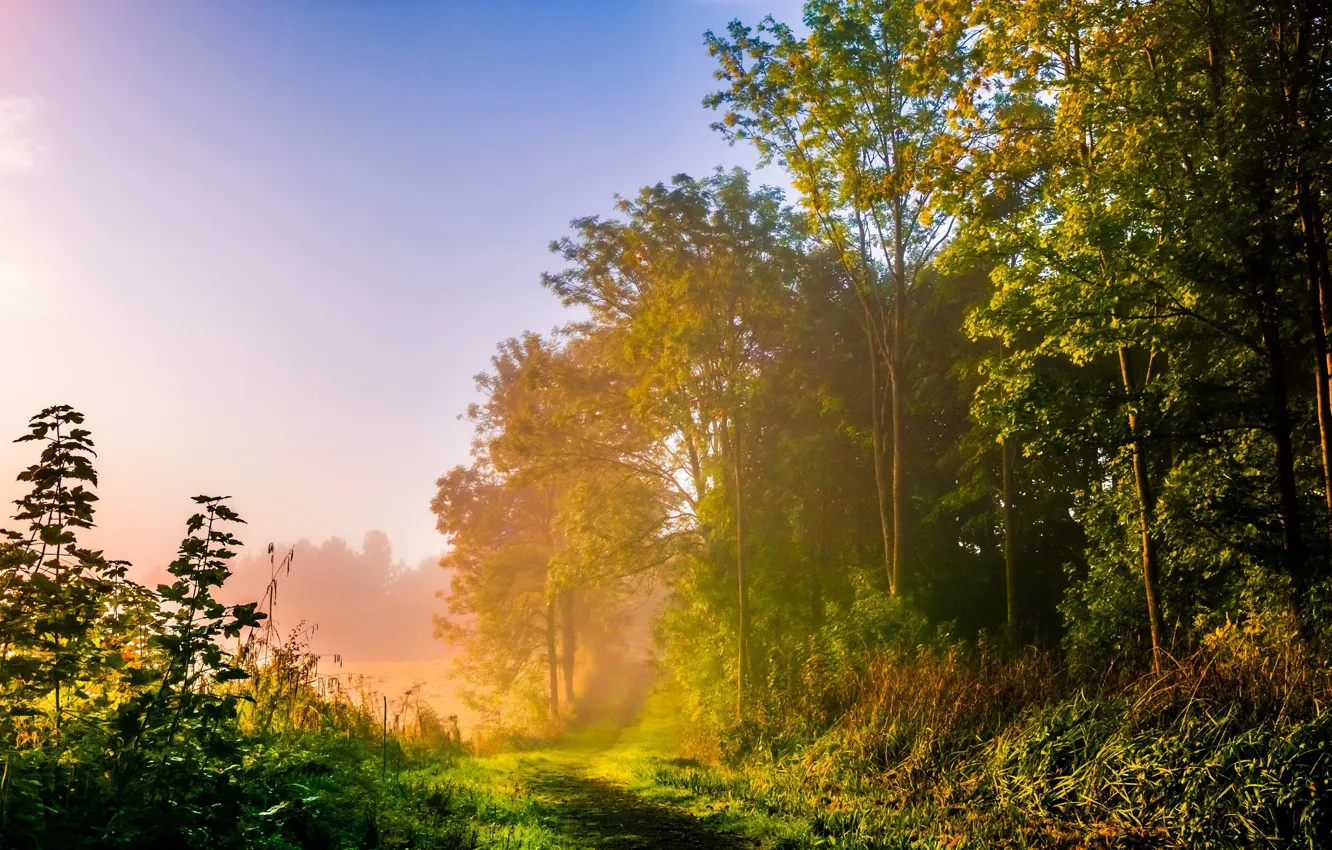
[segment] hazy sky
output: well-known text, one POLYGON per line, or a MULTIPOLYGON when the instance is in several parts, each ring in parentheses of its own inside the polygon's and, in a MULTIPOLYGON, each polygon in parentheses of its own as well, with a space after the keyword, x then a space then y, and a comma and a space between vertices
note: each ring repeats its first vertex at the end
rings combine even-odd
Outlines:
POLYGON ((613 196, 679 173, 754 162, 750 151, 725 145, 699 102, 715 85, 701 35, 733 18, 797 17, 795 0, 608 0, 604 3, 393 0, 0 0, 0 437, 0 499, 15 498, 14 474, 33 459, 30 446, 12 446, 31 412, 65 402, 85 412, 102 456, 100 530, 87 541, 151 569, 170 559, 196 493, 229 495, 251 525, 240 535, 257 550, 270 540, 361 540, 371 529, 385 532, 396 557, 412 564, 442 549, 428 506, 436 476, 468 458, 470 427, 455 418, 475 396, 471 376, 486 367, 496 341, 528 329, 547 331, 565 320, 557 301, 539 286, 539 273, 555 266, 546 246, 578 215, 609 212, 613 196))

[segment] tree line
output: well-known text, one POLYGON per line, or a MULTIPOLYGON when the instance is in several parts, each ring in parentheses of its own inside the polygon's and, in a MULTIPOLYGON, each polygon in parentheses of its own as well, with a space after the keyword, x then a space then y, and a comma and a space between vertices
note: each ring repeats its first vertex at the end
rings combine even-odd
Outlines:
POLYGON ((791 197, 739 170, 673 178, 618 201, 614 215, 582 217, 550 247, 562 265, 542 281, 576 316, 560 333, 507 340, 479 380, 474 461, 441 477, 433 509, 452 546, 443 562, 456 576, 443 632, 467 644, 467 672, 485 696, 553 719, 578 704, 579 644, 596 648, 651 586, 669 589, 657 622, 663 664, 715 716, 744 716, 795 675, 827 635, 852 631, 873 644, 916 616, 956 635, 1056 648, 1080 665, 1139 664, 1158 670, 1226 621, 1280 614, 1311 645, 1324 639, 1332 491, 1332 283, 1328 263, 1329 23, 1321 4, 1299 0, 1141 4, 1096 0, 1036 4, 1011 0, 809 0, 801 24, 734 22, 704 40, 716 63, 715 130, 782 169, 791 197))

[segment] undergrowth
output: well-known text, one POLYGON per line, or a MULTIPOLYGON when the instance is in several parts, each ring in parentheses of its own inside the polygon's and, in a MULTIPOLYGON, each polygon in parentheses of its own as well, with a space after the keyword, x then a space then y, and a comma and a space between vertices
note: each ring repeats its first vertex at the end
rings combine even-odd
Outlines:
POLYGON ((31 486, 14 517, 29 526, 0 543, 0 847, 45 850, 104 848, 471 848, 478 840, 469 823, 470 801, 437 774, 461 752, 456 726, 406 696, 395 701, 391 728, 388 700, 323 677, 300 634, 278 639, 258 602, 227 606, 213 595, 230 577, 229 561, 241 543, 230 531, 244 522, 222 498, 198 496, 168 582, 151 589, 130 579, 128 565, 78 545, 78 533, 93 526, 96 476, 92 441, 79 413, 62 405, 38 413, 22 441, 41 445, 41 457, 18 477, 31 486))
POLYGON ((704 812, 727 811, 735 824, 771 847, 1217 847, 1326 847, 1332 840, 1332 669, 1294 631, 1288 618, 1269 616, 1217 627, 1191 656, 1174 661, 1158 674, 1077 667, 1060 654, 1033 650, 1011 652, 957 643, 888 646, 836 663, 831 654, 810 654, 801 686, 773 693, 747 722, 709 725, 703 715, 694 722, 685 759, 633 757, 619 769, 646 793, 704 812))

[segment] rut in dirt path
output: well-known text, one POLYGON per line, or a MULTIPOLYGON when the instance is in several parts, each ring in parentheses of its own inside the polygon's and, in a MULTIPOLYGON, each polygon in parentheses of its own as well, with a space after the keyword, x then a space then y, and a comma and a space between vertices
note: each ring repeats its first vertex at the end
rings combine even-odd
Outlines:
POLYGON ((613 783, 572 773, 542 771, 529 776, 531 786, 554 800, 553 807, 558 818, 557 829, 580 846, 602 850, 672 850, 676 848, 714 848, 718 850, 753 850, 755 844, 741 837, 713 829, 706 822, 678 809, 650 802, 613 783))

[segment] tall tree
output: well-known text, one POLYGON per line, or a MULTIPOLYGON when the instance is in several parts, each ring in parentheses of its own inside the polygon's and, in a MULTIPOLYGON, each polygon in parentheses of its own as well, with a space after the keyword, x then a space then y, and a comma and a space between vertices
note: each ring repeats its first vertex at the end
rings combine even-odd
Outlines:
POLYGON ((668 187, 660 183, 619 204, 625 220, 582 219, 574 223, 579 233, 552 246, 570 265, 545 281, 566 303, 590 309, 591 325, 621 341, 624 371, 633 376, 631 396, 637 418, 653 423, 659 442, 686 457, 698 500, 708 491, 729 492, 736 595, 736 710, 743 713, 751 663, 746 521, 747 462, 755 437, 749 405, 775 336, 772 332, 798 270, 802 232, 797 218, 783 206, 780 193, 771 189, 750 190, 748 175, 739 170, 698 180, 679 174, 668 187))
MULTIPOLYGON (((1174 503, 1187 489, 1275 516, 1284 569, 1301 584, 1305 552, 1296 415, 1299 393, 1289 381, 1290 352, 1305 341, 1297 326, 1313 327, 1312 285, 1293 263, 1301 258, 1291 199, 1298 195, 1280 109, 1278 13, 1237 4, 1127 6, 1074 0, 1047 6, 988 0, 973 5, 927 4, 926 28, 947 45, 968 44, 970 83, 960 90, 953 116, 960 129, 953 210, 1001 260, 995 278, 999 292, 976 329, 1023 348, 1007 373, 1027 383, 1042 358, 1058 357, 1092 375, 1116 374, 1124 434, 1106 434, 1107 458, 1122 454, 1123 474, 1108 469, 1111 480, 1132 485, 1140 574, 1155 664, 1161 663, 1167 595, 1189 604, 1174 588, 1162 588, 1162 574, 1204 570, 1195 539, 1167 551, 1167 539, 1185 540, 1182 525, 1204 519, 1229 525, 1220 535, 1244 535, 1240 517, 1193 510, 1191 518, 1174 503), (1265 494, 1249 485, 1252 475, 1218 474, 1209 446, 1230 441, 1235 459, 1255 452, 1268 439, 1265 494)), ((1325 399, 1318 398, 1315 425, 1324 418, 1325 399)))
POLYGON ((558 658, 556 651, 555 601, 548 589, 548 572, 552 553, 551 532, 552 506, 546 490, 508 481, 481 461, 469 467, 458 466, 437 481, 438 491, 432 503, 438 526, 451 545, 440 564, 453 573, 448 603, 450 616, 437 621, 443 635, 463 641, 467 653, 461 661, 466 678, 489 690, 473 698, 479 703, 497 704, 507 695, 537 682, 545 671, 546 713, 551 720, 559 719, 558 658))
POLYGON ((906 461, 912 447, 904 424, 915 378, 908 370, 907 351, 910 340, 909 292, 920 283, 922 271, 948 236, 949 221, 930 212, 932 185, 929 166, 942 135, 952 76, 925 72, 915 60, 926 41, 913 4, 904 0, 813 0, 804 7, 808 36, 798 38, 790 27, 767 18, 755 29, 733 21, 725 37, 707 33, 708 50, 721 64, 717 76, 727 87, 704 101, 725 115, 714 127, 732 139, 753 142, 765 158, 776 158, 789 170, 822 239, 831 246, 845 269, 851 295, 859 311, 870 367, 871 436, 885 565, 891 595, 901 592, 910 521, 906 461))
POLYGON ((585 625, 642 592, 642 585, 676 549, 679 536, 678 494, 663 483, 643 429, 632 420, 622 381, 600 355, 601 349, 585 336, 573 333, 550 341, 531 333, 502 342, 489 370, 475 379, 485 399, 469 408, 468 418, 475 424, 474 463, 441 477, 433 508, 452 547, 441 563, 456 571, 449 602, 454 621, 444 627, 469 645, 468 675, 476 684, 490 687, 495 698, 533 688, 534 667, 541 662, 547 715, 553 719, 574 712, 580 636, 585 625))

